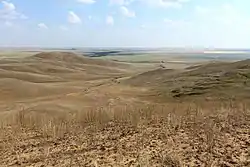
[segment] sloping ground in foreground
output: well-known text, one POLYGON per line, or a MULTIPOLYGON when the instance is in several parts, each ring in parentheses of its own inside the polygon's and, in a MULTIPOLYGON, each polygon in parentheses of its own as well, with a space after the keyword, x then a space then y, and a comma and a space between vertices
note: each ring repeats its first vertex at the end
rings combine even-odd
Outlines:
POLYGON ((165 166, 173 167, 190 166, 233 166, 246 167, 250 165, 250 135, 249 131, 250 125, 250 113, 244 106, 230 107, 217 110, 213 113, 211 109, 207 114, 197 107, 187 109, 185 114, 181 115, 177 114, 178 108, 173 112, 166 107, 149 106, 144 108, 135 108, 131 107, 126 110, 117 110, 114 111, 110 108, 101 108, 95 111, 77 113, 75 114, 58 115, 54 117, 42 114, 36 115, 23 111, 11 116, 9 122, 1 122, 6 125, 1 128, 0 147, 0 166, 54 166, 61 167, 72 166, 76 167, 81 166, 87 166, 92 167, 100 166, 105 167, 112 166, 116 167, 129 166, 133 167, 144 166, 156 167, 165 166))

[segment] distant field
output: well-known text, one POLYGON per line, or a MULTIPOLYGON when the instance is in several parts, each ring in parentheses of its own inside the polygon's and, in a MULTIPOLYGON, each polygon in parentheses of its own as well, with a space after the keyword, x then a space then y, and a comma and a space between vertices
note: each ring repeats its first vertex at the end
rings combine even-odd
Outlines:
POLYGON ((160 53, 162 54, 156 53, 148 53, 148 54, 130 55, 116 55, 110 56, 98 57, 98 59, 111 60, 128 62, 137 63, 159 63, 163 62, 180 63, 188 63, 199 62, 202 60, 198 58, 197 59, 193 58, 189 60, 188 57, 192 55, 187 55, 183 56, 180 54, 171 54, 165 53, 167 54, 160 53))
POLYGON ((24 49, 0 49, 0 58, 16 58, 14 57, 20 58, 30 56, 41 52, 60 51, 68 51, 73 52, 89 57, 93 57, 99 59, 121 61, 125 62, 146 63, 158 63, 163 61, 166 62, 181 62, 190 63, 190 62, 194 63, 208 61, 234 61, 248 59, 250 58, 250 52, 247 50, 206 50, 170 49, 158 48, 160 49, 144 49, 123 48, 117 49, 119 48, 107 49, 81 48, 75 49, 69 48, 65 49, 61 48, 53 49, 43 49, 28 48, 24 49))
POLYGON ((152 63, 156 63, 164 61, 164 62, 195 63, 199 62, 216 61, 235 61, 249 59, 250 57, 250 53, 248 52, 231 52, 213 51, 208 51, 206 52, 182 52, 178 53, 168 52, 164 52, 156 53, 158 52, 138 53, 128 54, 120 55, 122 54, 113 55, 109 55, 97 57, 97 58, 104 59, 119 61, 143 63, 148 62, 152 63))
POLYGON ((115 56, 117 55, 112 56, 98 57, 101 59, 108 59, 120 61, 127 61, 138 62, 145 61, 143 62, 150 61, 162 61, 171 59, 172 58, 166 55, 162 55, 150 54, 143 54, 141 55, 124 55, 120 56, 120 55, 115 56))
POLYGON ((21 51, 1 51, 0 49, 0 58, 21 58, 31 56, 38 53, 39 52, 33 52, 23 51, 25 52, 21 51))

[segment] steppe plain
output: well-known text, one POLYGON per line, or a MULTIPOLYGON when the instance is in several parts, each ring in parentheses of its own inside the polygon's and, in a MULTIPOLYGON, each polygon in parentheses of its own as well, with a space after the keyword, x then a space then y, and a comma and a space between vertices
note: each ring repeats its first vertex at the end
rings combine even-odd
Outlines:
POLYGON ((144 50, 122 49, 90 50, 84 51, 72 48, 67 50, 54 49, 50 50, 40 49, 9 49, 1 50, 0 57, 0 167, 15 166, 56 166, 60 167, 87 166, 99 167, 110 166, 152 167, 157 166, 177 167, 186 166, 216 166, 241 167, 250 166, 250 113, 249 109, 250 99, 250 67, 249 52, 212 51, 192 50, 172 50, 152 49, 144 50))

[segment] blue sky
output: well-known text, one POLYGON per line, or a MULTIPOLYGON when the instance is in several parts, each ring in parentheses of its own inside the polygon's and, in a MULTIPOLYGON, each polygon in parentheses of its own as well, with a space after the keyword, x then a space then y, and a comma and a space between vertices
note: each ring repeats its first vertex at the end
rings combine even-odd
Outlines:
POLYGON ((250 48, 250 0, 162 0, 4 0, 0 0, 0 46, 30 46, 53 47, 216 47, 239 48, 250 48))

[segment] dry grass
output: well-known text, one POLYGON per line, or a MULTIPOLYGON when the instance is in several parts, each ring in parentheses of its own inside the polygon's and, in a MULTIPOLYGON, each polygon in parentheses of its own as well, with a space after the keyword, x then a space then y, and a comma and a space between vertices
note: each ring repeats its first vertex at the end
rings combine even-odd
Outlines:
MULTIPOLYGON (((2 86, 1 107, 3 108, 0 114, 0 167, 15 166, 31 166, 39 167, 46 166, 69 167, 78 167, 82 166, 95 167, 111 166, 116 167, 124 166, 143 167, 163 167, 202 166, 206 167, 219 166, 250 166, 250 113, 247 107, 231 101, 229 105, 224 105, 213 110, 212 101, 206 101, 206 107, 202 108, 188 101, 168 101, 162 105, 153 103, 149 98, 159 99, 159 94, 151 94, 147 90, 151 86, 137 88, 124 85, 125 82, 120 81, 121 74, 131 75, 132 68, 126 71, 124 66, 120 64, 110 69, 106 68, 107 63, 100 60, 91 60, 74 56, 68 57, 64 54, 56 53, 50 61, 51 55, 40 54, 35 57, 30 57, 23 60, 9 60, 1 65, 3 78, 17 78, 14 80, 20 80, 17 85, 11 80, 3 82, 2 86), (50 77, 57 77, 62 82, 51 83, 50 77), (98 82, 85 82, 97 77, 98 82), (54 93, 55 87, 60 90, 60 94, 54 93), (145 95, 147 99, 136 97, 140 95, 145 95), (151 105, 141 106, 144 102, 151 105), (109 80, 102 80, 105 75, 109 80), (20 90, 20 98, 16 93, 20 90), (41 82, 41 76, 46 77, 41 82), (78 64, 81 58, 82 64, 78 64), (22 71, 22 76, 19 72, 15 71, 22 71), (67 73, 62 68, 67 69, 67 73)), ((146 73, 150 75, 139 75, 139 83, 151 81, 155 83, 161 83, 157 87, 164 83, 166 78, 172 78, 166 70, 160 70, 146 73), (162 78, 157 79, 159 74, 162 78)), ((174 86, 178 86, 178 82, 173 82, 174 86)), ((163 88, 172 88, 164 84, 163 88)), ((217 104, 223 102, 218 100, 217 104)), ((159 89, 163 94, 163 90, 159 89)))
POLYGON ((130 107, 118 108, 105 107, 90 111, 86 111, 71 113, 63 113, 56 116, 52 116, 31 111, 22 110, 1 121, 0 156, 0 166, 111 166, 134 166, 138 167, 167 166, 250 166, 250 114, 246 107, 242 105, 236 106, 232 105, 212 111, 208 114, 201 109, 195 106, 189 107, 181 114, 177 113, 177 109, 169 111, 167 106, 152 105, 139 108, 130 107))

